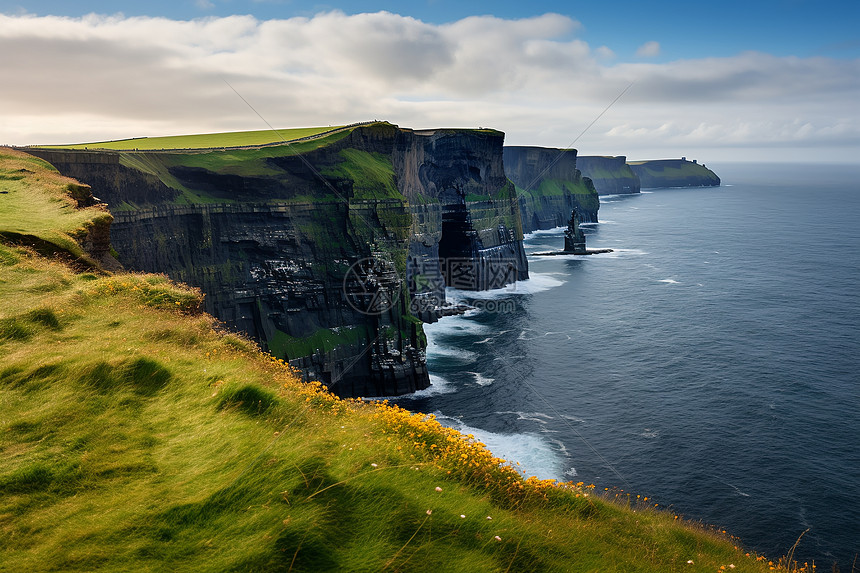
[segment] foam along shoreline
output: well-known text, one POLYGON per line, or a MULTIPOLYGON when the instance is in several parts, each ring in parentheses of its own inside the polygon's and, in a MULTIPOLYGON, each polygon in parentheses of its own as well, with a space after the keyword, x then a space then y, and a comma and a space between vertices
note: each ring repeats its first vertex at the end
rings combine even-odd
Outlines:
POLYGON ((608 248, 603 248, 601 249, 588 249, 583 253, 576 253, 568 251, 560 251, 544 252, 530 253, 529 256, 558 256, 563 255, 584 256, 614 252, 614 249, 608 248))

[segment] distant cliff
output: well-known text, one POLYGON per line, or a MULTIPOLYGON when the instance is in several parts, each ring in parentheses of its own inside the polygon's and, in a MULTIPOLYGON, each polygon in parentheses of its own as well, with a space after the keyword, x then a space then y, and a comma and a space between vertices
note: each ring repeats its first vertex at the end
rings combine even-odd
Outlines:
POLYGON ((598 194, 590 180, 583 177, 577 166, 577 151, 573 149, 559 149, 524 146, 505 146, 504 151, 504 166, 506 175, 515 184, 523 225, 525 232, 562 226, 566 224, 573 209, 578 211, 583 222, 597 222, 599 206, 598 194))
POLYGON ((680 159, 671 159, 627 162, 631 169, 638 175, 642 188, 680 187, 720 186, 720 179, 714 172, 695 161, 687 161, 685 157, 680 159))
POLYGON ((112 242, 122 264, 131 269, 159 272, 201 288, 206 294, 206 309, 232 327, 252 335, 273 353, 345 396, 401 395, 429 386, 424 353, 426 342, 419 317, 434 321, 444 300, 445 284, 477 291, 528 277, 522 242, 522 226, 513 186, 506 179, 502 164, 503 133, 490 130, 441 130, 418 132, 379 122, 303 143, 253 149, 141 152, 85 151, 30 149, 66 174, 88 183, 113 212, 112 242))
POLYGON ((599 195, 638 193, 640 189, 640 181, 638 175, 627 165, 625 156, 578 156, 577 165, 583 175, 591 179, 599 195))

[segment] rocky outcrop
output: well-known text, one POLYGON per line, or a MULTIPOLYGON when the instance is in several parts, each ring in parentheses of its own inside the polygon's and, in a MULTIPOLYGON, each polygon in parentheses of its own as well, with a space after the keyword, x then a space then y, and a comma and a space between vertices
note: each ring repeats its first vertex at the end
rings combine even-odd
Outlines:
POLYGON ((572 211, 568 226, 564 233, 565 242, 564 247, 565 252, 576 254, 584 254, 587 252, 585 235, 579 226, 580 222, 579 216, 576 210, 572 211))
POLYGON ((516 187, 524 232, 560 227, 566 224, 572 210, 577 210, 584 222, 597 222, 599 200, 597 192, 589 179, 584 177, 577 167, 577 153, 575 149, 559 149, 523 146, 506 146, 504 150, 504 165, 506 175, 516 187))
POLYGON ((639 177, 642 188, 680 187, 720 186, 720 178, 712 171, 703 165, 698 164, 695 160, 691 161, 683 159, 671 159, 629 162, 629 166, 639 177))
POLYGON ((590 177, 599 195, 638 193, 640 189, 640 180, 634 171, 627 165, 625 156, 579 156, 577 165, 584 177, 590 177))
POLYGON ((142 152, 30 150, 66 173, 88 183, 115 215, 111 241, 126 268, 162 273, 201 288, 206 294, 206 309, 230 326, 259 340, 262 346, 343 396, 399 395, 429 386, 424 353, 426 342, 419 317, 433 321, 440 313, 446 284, 476 291, 528 277, 522 242, 522 227, 513 187, 506 179, 502 163, 503 134, 490 130, 441 130, 417 132, 378 122, 299 144, 250 149, 142 152))

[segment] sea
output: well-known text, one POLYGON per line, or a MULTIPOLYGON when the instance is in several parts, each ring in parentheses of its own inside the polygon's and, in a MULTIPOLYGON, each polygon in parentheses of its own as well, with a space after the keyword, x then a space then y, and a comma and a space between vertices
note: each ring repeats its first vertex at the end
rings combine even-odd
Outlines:
POLYGON ((721 187, 643 190, 640 194, 602 197, 598 223, 583 225, 589 248, 611 248, 614 252, 589 256, 538 257, 533 253, 563 249, 563 228, 526 235, 530 279, 484 294, 449 289, 448 298, 470 304, 474 310, 426 326, 431 388, 396 401, 407 409, 434 414, 444 423, 476 436, 498 456, 516 462, 527 475, 583 482, 640 495, 689 520, 702 522, 737 536, 744 547, 774 559, 787 554, 803 533, 794 555, 801 562, 814 560, 820 569, 838 563, 843 572, 860 566, 860 339, 860 165, 729 163, 709 166, 723 178, 721 187))

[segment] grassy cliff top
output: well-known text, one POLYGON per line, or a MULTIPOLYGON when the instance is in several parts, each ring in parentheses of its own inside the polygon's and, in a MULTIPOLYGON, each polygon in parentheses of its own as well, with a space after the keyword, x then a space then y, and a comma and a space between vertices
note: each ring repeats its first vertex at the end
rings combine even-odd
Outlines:
MULTIPOLYGON (((432 418, 386 405, 339 400, 315 385, 301 384, 287 366, 261 353, 251 342, 220 330, 212 318, 198 312, 200 293, 156 275, 82 273, 0 237, 0 492, 0 569, 12 571, 542 571, 769 571, 773 567, 738 548, 737 541, 655 508, 649 498, 604 492, 584 484, 560 484, 525 477, 472 438, 442 426, 432 418)), ((31 169, 47 178, 28 180, 26 207, 51 212, 61 222, 65 205, 48 191, 50 167, 34 161, 31 169)), ((2 156, 0 169, 16 168, 21 158, 2 156)), ((11 206, 0 231, 15 223, 11 206)))
POLYGON ((719 177, 711 170, 702 164, 684 159, 664 159, 662 160, 628 161, 628 165, 639 175, 643 187, 660 187, 687 186, 691 184, 700 185, 718 185, 720 181, 719 177))
POLYGON ((91 197, 90 188, 58 173, 56 169, 45 161, 13 149, 0 147, 0 238, 34 247, 42 252, 64 253, 73 258, 87 257, 79 243, 95 225, 109 223, 112 218, 105 208, 98 206, 78 208, 79 202, 91 197))
POLYGON ((349 126, 331 126, 327 127, 315 127, 218 133, 134 138, 110 141, 63 145, 42 145, 36 147, 51 149, 100 149, 126 151, 141 150, 205 149, 231 147, 249 147, 290 142, 347 128, 349 126))

